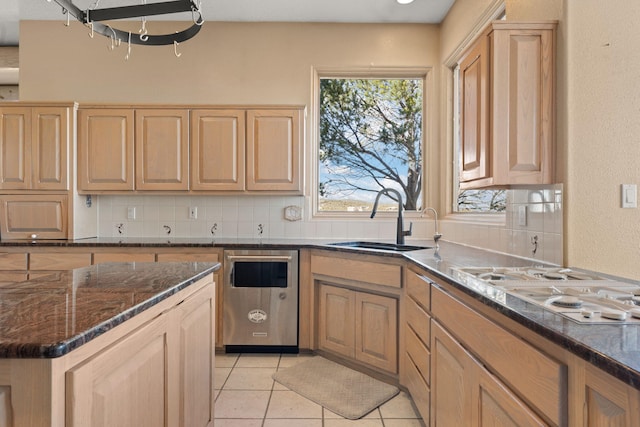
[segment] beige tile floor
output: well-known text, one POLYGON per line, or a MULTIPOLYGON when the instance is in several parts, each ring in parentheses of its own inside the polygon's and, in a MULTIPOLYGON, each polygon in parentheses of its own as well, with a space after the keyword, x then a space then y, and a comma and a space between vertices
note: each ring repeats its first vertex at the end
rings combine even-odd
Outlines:
POLYGON ((286 354, 216 354, 216 365, 214 385, 216 395, 215 410, 215 427, 344 427, 354 426, 361 427, 423 427, 424 425, 415 411, 408 395, 403 392, 359 420, 348 420, 293 392, 273 380, 271 376, 276 370, 285 368, 313 356, 309 354, 292 355, 286 354))

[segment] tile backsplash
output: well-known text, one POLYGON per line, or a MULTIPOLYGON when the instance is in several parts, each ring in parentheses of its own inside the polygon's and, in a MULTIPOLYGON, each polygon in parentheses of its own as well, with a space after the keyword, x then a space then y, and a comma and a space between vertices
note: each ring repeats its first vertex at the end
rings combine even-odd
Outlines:
MULTIPOLYGON (((310 218, 310 198, 299 196, 142 196, 115 196, 101 195, 96 197, 98 207, 99 237, 104 237, 257 238, 280 238, 303 239, 323 238, 336 239, 391 239, 395 237, 396 217, 379 215, 373 220, 366 214, 357 219, 331 218, 310 218), (302 214, 300 220, 285 219, 285 209, 288 205, 299 208, 302 214)), ((562 185, 509 190, 507 194, 507 208, 505 214, 487 220, 474 215, 458 215, 448 216, 440 221, 440 230, 445 240, 554 263, 562 265, 562 185)), ((405 229, 413 221, 413 236, 407 239, 430 239, 434 232, 433 216, 405 213, 405 229)))

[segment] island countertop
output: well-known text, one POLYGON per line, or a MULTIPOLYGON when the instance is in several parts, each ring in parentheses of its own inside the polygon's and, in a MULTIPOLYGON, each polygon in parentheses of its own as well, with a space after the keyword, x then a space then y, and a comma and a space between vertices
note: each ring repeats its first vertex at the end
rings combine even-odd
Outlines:
POLYGON ((0 286, 0 358, 54 358, 64 355, 185 288, 220 268, 220 263, 187 262, 165 263, 107 263, 67 271, 60 274, 22 282, 0 286))

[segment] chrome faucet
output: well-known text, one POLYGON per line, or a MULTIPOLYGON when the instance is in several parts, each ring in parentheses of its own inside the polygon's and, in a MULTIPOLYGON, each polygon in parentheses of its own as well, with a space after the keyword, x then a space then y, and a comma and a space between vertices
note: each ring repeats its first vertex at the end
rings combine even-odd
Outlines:
POLYGON ((438 216, 437 212, 434 208, 430 207, 428 207, 423 210, 423 212, 422 216, 424 216, 424 212, 425 214, 427 210, 433 212, 434 216, 434 225, 435 229, 434 232, 433 239, 437 247, 439 239, 443 236, 442 235, 438 230, 438 216))
POLYGON ((401 245, 405 243, 404 236, 411 236, 412 230, 412 223, 410 223, 409 231, 405 231, 403 227, 403 219, 402 212, 403 208, 402 203, 402 197, 399 191, 391 188, 384 188, 379 191, 376 197, 370 218, 374 218, 376 214, 378 204, 380 197, 384 194, 398 202, 398 216, 397 221, 396 240, 396 244, 401 245), (389 192, 396 194, 397 200, 389 194, 389 192))

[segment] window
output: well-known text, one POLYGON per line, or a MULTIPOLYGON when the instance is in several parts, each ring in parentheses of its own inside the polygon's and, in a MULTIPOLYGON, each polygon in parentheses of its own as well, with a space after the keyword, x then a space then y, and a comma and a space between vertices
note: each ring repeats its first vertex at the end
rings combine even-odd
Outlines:
MULTIPOLYGON (((362 77, 320 77, 318 94, 319 106, 317 176, 317 212, 370 212, 377 193, 383 188, 393 188, 401 193, 405 210, 420 210, 422 203, 423 181, 423 91, 425 76, 408 78, 362 77)), ((398 202, 384 196, 379 203, 379 210, 397 210, 398 202)))

